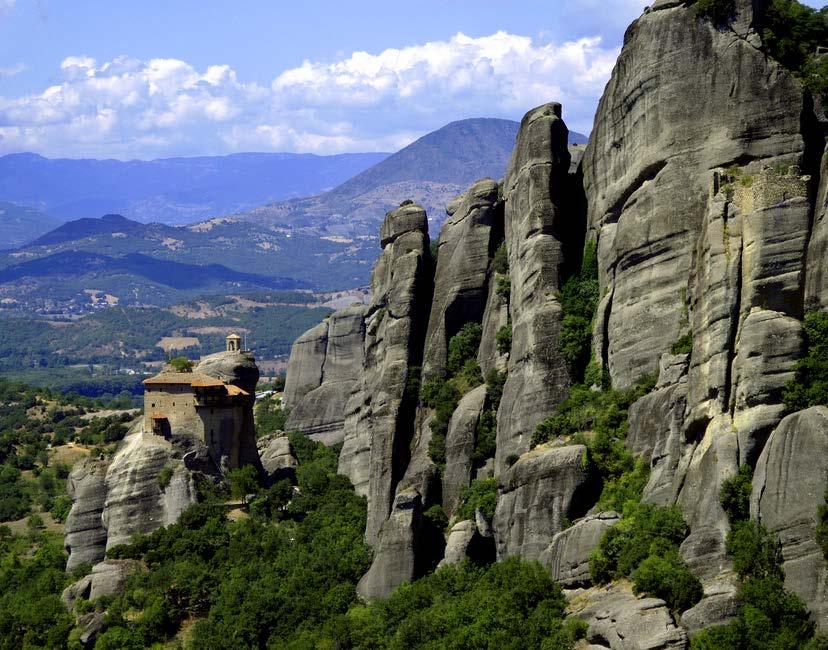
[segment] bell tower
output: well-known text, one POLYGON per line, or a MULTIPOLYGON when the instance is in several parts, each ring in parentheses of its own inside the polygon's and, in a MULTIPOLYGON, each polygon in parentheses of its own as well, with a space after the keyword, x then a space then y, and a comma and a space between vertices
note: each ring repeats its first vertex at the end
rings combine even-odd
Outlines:
POLYGON ((226 352, 241 352, 241 338, 238 334, 232 333, 226 337, 226 352))

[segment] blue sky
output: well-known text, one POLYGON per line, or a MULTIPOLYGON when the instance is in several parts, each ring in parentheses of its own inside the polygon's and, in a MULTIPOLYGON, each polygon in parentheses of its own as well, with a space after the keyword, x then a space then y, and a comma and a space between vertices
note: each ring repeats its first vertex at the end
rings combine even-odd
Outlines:
POLYGON ((305 151, 323 154, 347 151, 395 150, 419 136, 457 118, 487 116, 519 119, 528 108, 548 100, 562 101, 569 127, 587 132, 628 23, 641 12, 646 0, 494 1, 422 0, 418 3, 314 0, 121 2, 32 0, 0 0, 0 154, 28 150, 51 156, 137 158, 228 153, 238 151, 305 151))

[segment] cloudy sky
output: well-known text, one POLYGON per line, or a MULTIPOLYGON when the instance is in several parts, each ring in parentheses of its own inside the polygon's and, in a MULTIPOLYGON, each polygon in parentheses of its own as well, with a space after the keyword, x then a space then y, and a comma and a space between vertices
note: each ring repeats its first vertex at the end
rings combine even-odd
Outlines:
POLYGON ((368 0, 247 0, 241 2, 178 0, 132 2, 49 0, 0 0, 0 154, 29 150, 51 157, 110 157, 122 159, 258 151, 331 153, 365 151, 394 151, 423 134, 456 119, 485 116, 519 119, 529 107, 551 100, 562 101, 569 128, 588 134, 598 98, 612 69, 626 25, 640 13, 647 0, 421 0, 415 4, 368 0))

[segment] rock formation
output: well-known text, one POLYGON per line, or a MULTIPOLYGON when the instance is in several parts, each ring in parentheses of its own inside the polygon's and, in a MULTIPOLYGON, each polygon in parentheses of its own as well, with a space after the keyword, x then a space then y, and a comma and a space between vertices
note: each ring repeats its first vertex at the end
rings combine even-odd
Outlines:
POLYGON ((372 273, 372 300, 366 312, 365 351, 363 370, 346 407, 344 444, 340 458, 339 471, 349 477, 359 492, 368 496, 368 518, 366 541, 375 547, 380 528, 391 512, 396 487, 407 465, 409 444, 413 436, 413 417, 417 396, 408 386, 421 362, 426 323, 424 317, 431 299, 433 278, 426 213, 420 206, 408 202, 387 215, 381 229, 382 252, 372 273))
POLYGON ((570 155, 567 147, 568 130, 562 119, 562 110, 560 104, 547 104, 530 111, 523 119, 504 182, 505 212, 505 231, 511 286, 509 311, 512 323, 513 341, 508 363, 508 376, 498 414, 496 468, 499 473, 505 471, 510 456, 528 451, 531 436, 536 426, 566 397, 570 381, 566 365, 558 346, 562 312, 557 296, 566 262, 563 247, 569 232, 577 228, 577 215, 571 212, 567 196, 570 155))
POLYGON ((292 347, 284 396, 284 407, 291 412, 285 425, 288 431, 298 431, 328 445, 336 444, 344 439, 344 414, 347 401, 363 367, 365 336, 365 306, 360 303, 335 312, 324 321, 299 338, 292 347))
MULTIPOLYGON (((439 504, 450 519, 443 564, 485 556, 491 539, 478 521, 456 521, 464 490, 475 477, 495 475, 499 487, 492 531, 498 560, 512 555, 539 560, 568 590, 573 611, 589 623, 588 642, 603 648, 685 648, 690 635, 738 615, 738 579, 724 545, 731 524, 720 502, 720 487, 744 465, 755 467, 751 513, 782 541, 787 586, 802 597, 819 623, 828 619, 825 561, 815 540, 816 519, 828 479, 826 443, 828 408, 789 413, 783 392, 805 350, 802 320, 809 309, 828 310, 828 156, 824 158, 826 121, 798 79, 769 56, 763 43, 763 2, 734 0, 734 12, 722 25, 698 15, 690 3, 659 0, 632 24, 597 111, 593 133, 586 147, 569 148, 560 104, 549 103, 531 110, 524 116, 504 182, 480 181, 450 204, 439 242, 433 289, 424 212, 409 204, 389 214, 381 232, 383 251, 374 271, 372 303, 365 312, 365 354, 353 394, 342 412, 324 414, 329 421, 344 418, 345 442, 338 467, 370 502, 366 538, 375 550, 374 563, 359 587, 364 597, 379 598, 428 568, 426 511, 439 504), (618 516, 596 507, 601 482, 591 474, 585 447, 563 435, 532 449, 532 433, 569 394, 581 371, 566 364, 561 290, 594 244, 598 260, 598 303, 592 330, 592 368, 605 370, 614 389, 632 388, 644 375, 657 374, 655 388, 628 408, 627 450, 651 466, 643 502, 680 508, 690 530, 679 551, 704 588, 704 599, 685 612, 671 612, 662 600, 635 596, 625 581, 591 587, 588 556, 618 516), (417 382, 445 376, 449 341, 467 321, 481 324, 483 338, 476 357, 481 369, 508 372, 497 416, 495 458, 488 464, 473 458, 479 422, 489 407, 483 385, 459 395, 447 427, 445 467, 433 461, 428 453, 435 413, 415 398, 417 382), (493 258, 502 240, 506 244, 508 271, 493 258), (511 349, 498 349, 498 339, 511 331, 511 349)), ((288 393, 295 404, 323 387, 330 322, 307 332, 293 347, 288 393)), ((590 376, 587 387, 598 391, 605 382, 590 376)))

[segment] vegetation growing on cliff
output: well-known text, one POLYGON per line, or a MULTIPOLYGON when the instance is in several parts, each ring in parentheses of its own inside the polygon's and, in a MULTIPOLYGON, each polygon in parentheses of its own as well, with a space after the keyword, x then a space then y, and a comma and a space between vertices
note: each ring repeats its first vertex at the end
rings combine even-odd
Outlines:
POLYGON ((559 345, 563 356, 569 367, 572 377, 577 381, 582 381, 590 359, 592 336, 592 326, 599 299, 598 264, 597 251, 594 242, 588 242, 585 247, 580 272, 565 282, 560 293, 560 301, 564 316, 562 320, 559 345))
POLYGON ((795 365, 796 377, 785 386, 784 395, 784 401, 789 410, 796 411, 818 405, 828 404, 828 313, 822 312, 815 312, 806 315, 803 324, 807 354, 795 365))
POLYGON ((781 548, 779 541, 758 522, 749 519, 749 504, 751 488, 751 469, 743 465, 737 474, 724 482, 720 492, 720 502, 730 518, 731 528, 726 541, 726 550, 733 560, 733 567, 741 581, 737 597, 741 605, 736 620, 728 625, 708 628, 692 639, 691 646, 692 650, 726 650, 746 648, 761 650, 816 650, 827 647, 828 639, 814 636, 814 625, 802 600, 784 588, 781 548))
POLYGON ((568 438, 572 444, 583 444, 587 447, 588 461, 591 469, 605 485, 598 505, 603 509, 622 510, 627 501, 638 501, 649 474, 647 464, 637 463, 625 445, 628 426, 628 409, 638 399, 652 390, 655 382, 653 377, 645 377, 635 387, 624 390, 611 389, 596 391, 583 384, 573 386, 569 398, 560 404, 553 415, 539 423, 532 439, 533 446, 560 438, 568 438))
POLYGON ((425 405, 435 411, 430 425, 432 434, 428 449, 429 457, 441 467, 445 462, 445 440, 450 420, 462 396, 483 382, 481 371, 476 359, 482 335, 482 327, 476 323, 467 323, 449 340, 446 367, 448 376, 435 378, 422 385, 420 392, 420 398, 425 405))
POLYGON ((599 584, 629 576, 632 580, 636 593, 647 593, 663 599, 674 611, 682 611, 694 605, 702 596, 702 585, 689 570, 679 554, 679 546, 690 531, 677 507, 662 508, 649 504, 636 504, 628 503, 621 520, 604 534, 598 547, 590 556, 590 571, 594 581, 599 584))

